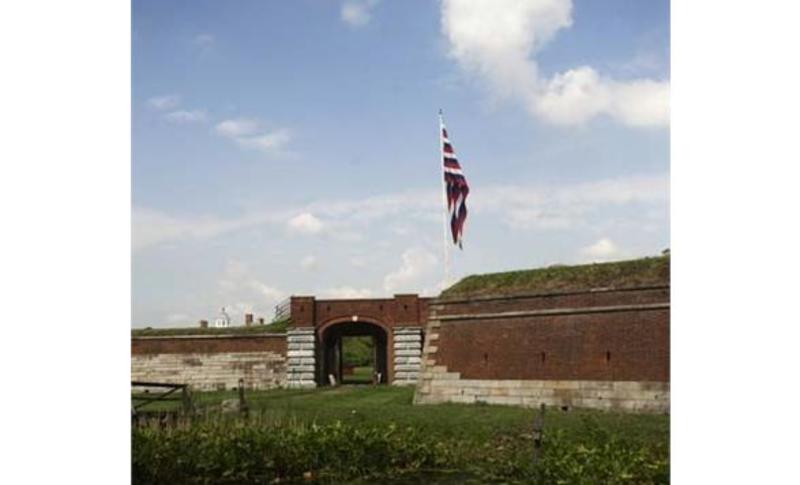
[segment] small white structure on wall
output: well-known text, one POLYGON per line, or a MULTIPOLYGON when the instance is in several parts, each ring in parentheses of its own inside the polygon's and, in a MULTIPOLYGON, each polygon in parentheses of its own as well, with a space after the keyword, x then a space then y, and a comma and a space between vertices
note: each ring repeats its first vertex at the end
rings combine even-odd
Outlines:
POLYGON ((226 328, 230 326, 230 319, 229 315, 225 311, 224 306, 221 310, 220 315, 215 319, 214 326, 217 328, 226 328))

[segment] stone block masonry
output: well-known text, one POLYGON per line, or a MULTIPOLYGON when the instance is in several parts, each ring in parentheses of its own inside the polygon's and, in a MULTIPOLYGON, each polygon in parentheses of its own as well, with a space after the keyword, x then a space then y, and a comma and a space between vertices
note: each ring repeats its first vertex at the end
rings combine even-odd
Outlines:
POLYGON ((315 375, 316 371, 316 350, 315 333, 313 328, 301 327, 287 330, 287 355, 286 382, 288 388, 311 388, 316 387, 315 375))
POLYGON ((286 386, 286 336, 282 334, 261 334, 244 336, 222 335, 211 336, 202 335, 153 337, 136 337, 132 339, 131 372, 132 380, 165 383, 188 384, 192 390, 209 391, 237 388, 239 378, 244 379, 246 388, 261 390, 286 386))
POLYGON ((207 391, 231 389, 238 387, 238 380, 243 378, 247 389, 261 390, 282 387, 285 383, 286 374, 285 370, 286 360, 283 355, 268 351, 254 352, 182 353, 142 354, 132 356, 131 379, 137 381, 183 384, 188 384, 192 390, 207 391))
POLYGON ((414 385, 417 383, 421 365, 422 347, 422 327, 396 327, 393 332, 393 364, 394 374, 393 385, 414 385))

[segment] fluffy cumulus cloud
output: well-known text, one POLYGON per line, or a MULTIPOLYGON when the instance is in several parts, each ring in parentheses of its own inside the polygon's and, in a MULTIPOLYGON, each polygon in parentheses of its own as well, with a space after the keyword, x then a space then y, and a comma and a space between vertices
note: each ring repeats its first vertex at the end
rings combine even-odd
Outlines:
POLYGON ((589 262, 600 262, 624 258, 625 254, 611 239, 604 237, 592 244, 582 248, 580 252, 583 259, 589 262))
POLYGON ((291 232, 299 234, 307 234, 312 235, 322 232, 324 225, 322 221, 311 213, 305 212, 292 217, 287 221, 287 225, 290 231, 291 232))
POLYGON ((285 150, 292 138, 291 133, 288 129, 282 128, 271 130, 266 130, 260 121, 248 118, 225 119, 216 125, 215 130, 218 134, 235 142, 243 148, 256 150, 269 155, 275 155, 286 154, 285 150))
POLYGON ((378 0, 347 0, 342 3, 340 13, 341 19, 348 25, 352 27, 361 27, 369 23, 371 19, 371 10, 378 4, 378 0))
POLYGON ((419 247, 408 248, 402 255, 400 267, 386 275, 384 279, 384 288, 387 292, 412 291, 419 291, 419 285, 430 277, 437 268, 438 259, 429 250, 419 247))
POLYGON ((520 100, 532 115, 556 125, 574 125, 584 123, 600 115, 606 115, 630 126, 645 127, 661 127, 669 125, 669 81, 642 79, 627 81, 618 81, 602 75, 590 66, 579 66, 546 78, 540 74, 535 57, 559 31, 572 25, 572 0, 519 0, 511 2, 500 2, 492 0, 442 0, 442 30, 448 42, 450 55, 464 69, 484 80, 496 98, 520 100))

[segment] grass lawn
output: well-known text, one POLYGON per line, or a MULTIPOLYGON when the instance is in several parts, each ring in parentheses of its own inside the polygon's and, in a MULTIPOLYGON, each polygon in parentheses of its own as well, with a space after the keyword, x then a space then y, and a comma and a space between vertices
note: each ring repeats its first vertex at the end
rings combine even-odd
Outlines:
POLYGON ((343 375, 343 384, 365 384, 372 383, 373 379, 373 367, 369 366, 358 366, 353 369, 353 374, 349 375, 343 375))
MULTIPOLYGON (((511 406, 451 404, 425 405, 412 405, 414 389, 409 387, 357 385, 301 390, 246 391, 246 400, 251 412, 269 421, 293 421, 323 424, 338 421, 348 424, 381 425, 392 423, 434 433, 443 437, 484 440, 503 435, 530 433, 536 410, 511 406)), ((590 416, 600 427, 615 431, 622 430, 627 438, 639 441, 667 443, 669 434, 669 415, 642 415, 573 409, 566 412, 554 408, 546 410, 545 427, 558 429, 568 434, 580 433, 584 419, 590 416)), ((224 400, 238 398, 237 391, 194 393, 193 400, 198 408, 212 408, 224 400)), ((168 403, 154 403, 142 409, 167 409, 178 404, 168 403)))

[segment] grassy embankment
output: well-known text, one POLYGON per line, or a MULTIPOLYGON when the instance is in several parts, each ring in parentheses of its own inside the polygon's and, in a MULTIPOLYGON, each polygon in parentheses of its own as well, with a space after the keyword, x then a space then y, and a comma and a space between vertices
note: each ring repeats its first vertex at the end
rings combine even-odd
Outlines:
POLYGON ((207 327, 209 328, 191 327, 157 328, 148 327, 132 329, 131 333, 132 337, 186 336, 189 335, 251 335, 279 333, 284 333, 288 327, 289 320, 282 320, 264 325, 238 326, 223 328, 207 327))
MULTIPOLYGON (((218 483, 300 478, 305 474, 340 484, 365 476, 385 482, 387 476, 405 475, 411 484, 422 479, 430 483, 460 483, 469 479, 513 482, 570 483, 667 483, 669 416, 621 414, 581 410, 547 410, 545 417, 545 439, 539 464, 532 463, 532 423, 536 410, 501 406, 448 404, 412 407, 413 389, 384 386, 347 386, 309 390, 281 390, 246 393, 251 416, 247 422, 239 418, 202 417, 172 431, 150 428, 133 432, 135 482, 209 480, 218 483), (437 475, 444 471, 458 471, 458 478, 437 475)), ((197 406, 208 409, 236 395, 236 391, 195 394, 197 406)))
POLYGON ((554 266, 543 268, 468 276, 441 293, 442 298, 457 298, 498 294, 511 294, 555 291, 582 290, 594 288, 617 288, 669 284, 670 278, 670 257, 669 255, 624 261, 571 266, 554 266))

